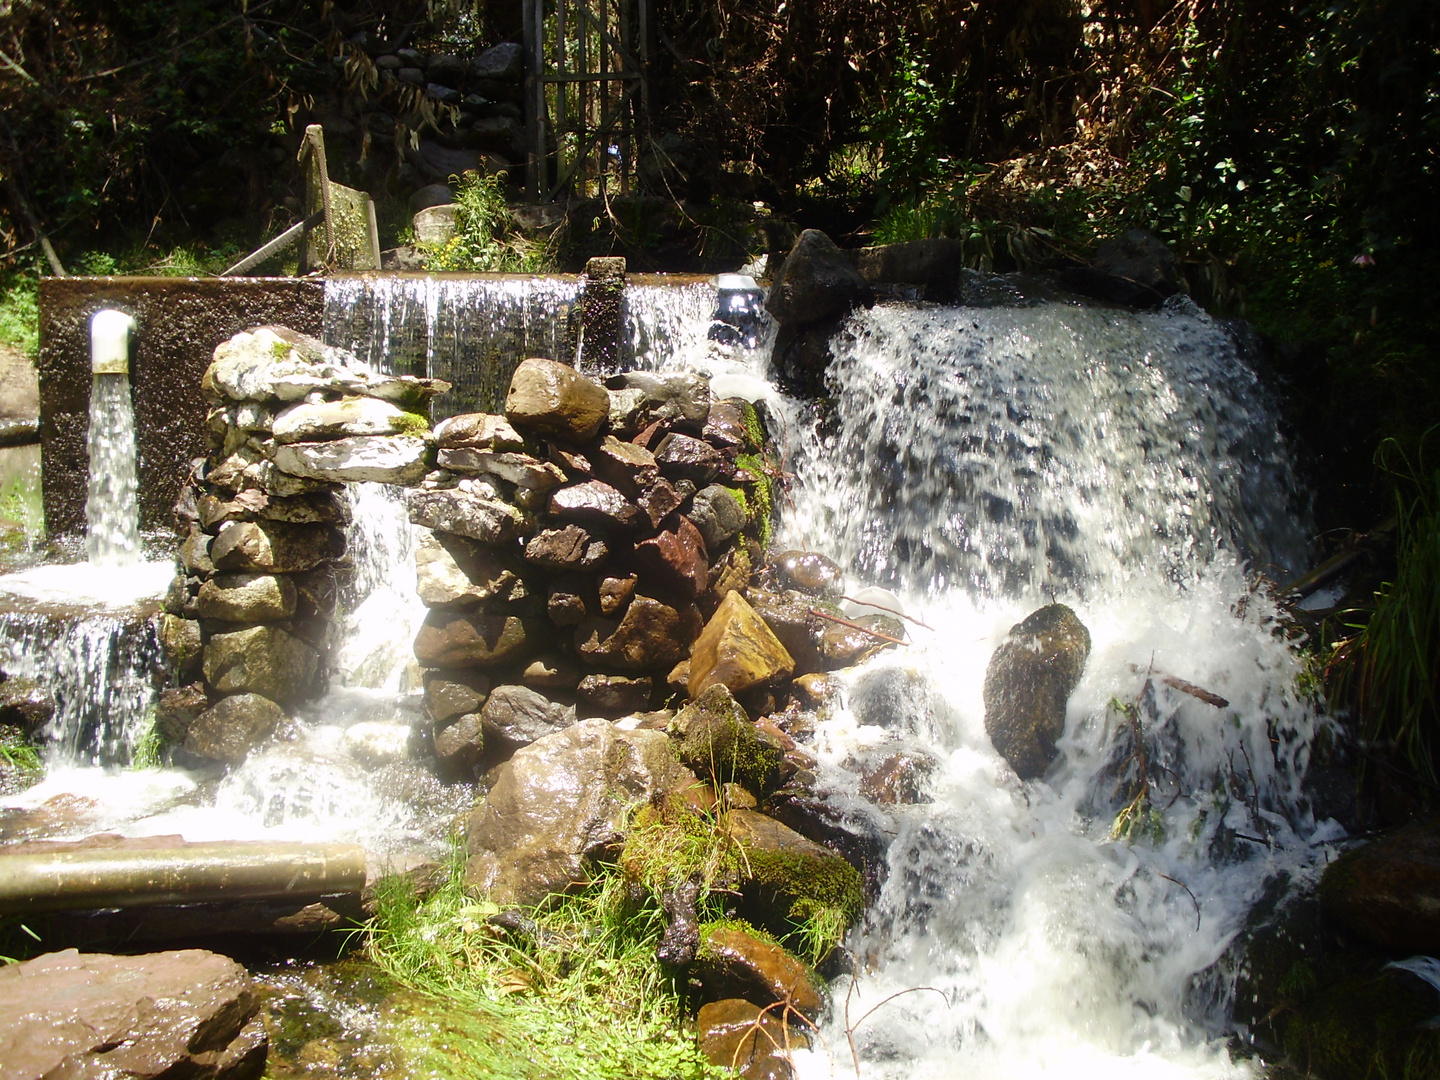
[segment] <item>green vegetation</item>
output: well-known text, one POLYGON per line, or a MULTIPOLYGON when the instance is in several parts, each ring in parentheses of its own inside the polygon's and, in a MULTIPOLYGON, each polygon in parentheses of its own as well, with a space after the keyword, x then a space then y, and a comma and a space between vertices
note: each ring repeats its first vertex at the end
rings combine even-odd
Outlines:
POLYGON ((507 930, 486 921, 500 909, 467 897, 459 883, 464 854, 458 850, 450 883, 422 901, 404 878, 385 878, 376 889, 379 909, 370 934, 369 955, 391 978, 423 995, 388 1034, 412 1074, 468 1078, 623 1080, 701 1080, 722 1075, 701 1057, 691 1036, 683 1032, 676 988, 654 960, 663 927, 663 916, 653 904, 636 902, 622 876, 604 875, 587 890, 526 914, 507 930))
MULTIPOLYGON (((1397 480, 1397 564, 1394 579, 1382 585, 1367 621, 1354 627, 1359 633, 1337 646, 1334 683, 1341 697, 1354 705, 1361 737, 1376 753, 1393 753, 1430 786, 1440 783, 1440 670, 1435 658, 1440 655, 1440 470, 1427 462, 1423 454, 1428 438, 1421 441, 1422 450, 1413 463, 1395 440, 1382 446, 1381 463, 1397 480)), ((1440 434, 1440 428, 1432 428, 1428 436, 1440 434)))
POLYGON ((428 269, 434 271, 479 271, 536 273, 550 268, 554 258, 545 244, 526 237, 514 222, 505 196, 503 176, 468 172, 459 178, 456 187, 456 232, 442 245, 421 247, 428 269))

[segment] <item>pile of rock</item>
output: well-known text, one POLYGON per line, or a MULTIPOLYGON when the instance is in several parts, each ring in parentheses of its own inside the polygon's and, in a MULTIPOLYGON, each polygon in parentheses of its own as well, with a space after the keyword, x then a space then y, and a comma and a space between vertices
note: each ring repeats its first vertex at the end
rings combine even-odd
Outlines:
POLYGON ((312 695, 323 678, 348 512, 339 485, 355 481, 415 483, 430 469, 431 449, 424 403, 449 385, 433 380, 375 375, 348 354, 282 327, 261 327, 220 344, 202 385, 213 406, 207 422, 211 456, 196 461, 175 512, 184 537, 179 550, 180 571, 167 597, 162 639, 182 677, 200 680, 163 695, 158 717, 162 735, 199 759, 238 762, 283 720, 285 707, 312 695))
MULTIPOLYGON (((428 54, 412 48, 391 49, 383 42, 364 48, 373 63, 376 88, 363 105, 369 107, 357 125, 374 147, 389 148, 400 125, 426 134, 412 146, 407 138, 401 149, 421 175, 439 183, 468 170, 498 171, 524 158, 523 57, 519 43, 501 43, 478 53, 473 58, 444 53, 428 54), (423 126, 417 119, 414 97, 418 92, 429 105, 437 123, 423 126)), ((328 130, 339 132, 356 124, 343 116, 320 115, 328 130)))
MULTIPOLYGON (((453 773, 493 764, 542 735, 573 723, 577 715, 612 717, 649 711, 691 681, 685 662, 708 617, 749 580, 769 529, 771 479, 762 454, 763 434, 755 408, 740 399, 713 401, 703 377, 630 373, 613 376, 608 387, 562 364, 534 357, 516 368, 502 415, 464 413, 436 427, 439 469, 410 493, 410 520, 429 529, 417 553, 420 596, 431 609, 415 641, 415 657, 425 668, 426 704, 435 723, 435 754, 453 773)), ((789 674, 794 663, 773 657, 764 655, 751 686, 789 674)))

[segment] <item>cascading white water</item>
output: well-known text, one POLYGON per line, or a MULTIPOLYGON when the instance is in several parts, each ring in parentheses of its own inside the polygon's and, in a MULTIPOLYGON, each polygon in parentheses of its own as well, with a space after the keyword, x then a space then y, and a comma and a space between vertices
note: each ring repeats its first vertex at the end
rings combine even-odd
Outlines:
POLYGON ((127 567, 141 561, 135 423, 128 374, 119 373, 96 373, 93 378, 89 409, 88 449, 90 465, 86 513, 86 548, 88 561, 95 566, 127 567))
POLYGON ((1305 506, 1263 389, 1222 326, 1190 308, 1143 316, 1053 303, 1023 308, 881 307, 853 316, 835 344, 831 405, 809 420, 791 409, 787 460, 796 473, 784 538, 837 556, 853 589, 880 582, 898 592, 912 618, 910 647, 891 651, 847 676, 844 703, 817 733, 823 774, 843 805, 891 838, 886 881, 864 924, 850 938, 860 973, 838 986, 825 1049, 800 1057, 803 1077, 852 1075, 851 1037, 863 1077, 1250 1075, 1219 1041, 1229 1008, 1222 956, 1270 876, 1282 867, 1305 875, 1338 825, 1313 821, 1300 790, 1317 711, 1295 688, 1300 666, 1278 631, 1275 605, 1249 581, 1250 566, 1294 566, 1304 556, 1305 506), (1055 598, 1074 607, 1094 639, 1087 669, 1070 703, 1060 758, 1044 779, 1021 784, 986 737, 981 692, 987 661, 1012 624, 1055 598), (859 799, 855 771, 900 751, 934 759, 926 803, 880 810, 859 799), (1148 797, 1129 818, 1121 813, 1139 791, 1134 732, 1138 723, 1149 773, 1148 797), (1167 675, 1228 699, 1222 709, 1166 684, 1167 675))

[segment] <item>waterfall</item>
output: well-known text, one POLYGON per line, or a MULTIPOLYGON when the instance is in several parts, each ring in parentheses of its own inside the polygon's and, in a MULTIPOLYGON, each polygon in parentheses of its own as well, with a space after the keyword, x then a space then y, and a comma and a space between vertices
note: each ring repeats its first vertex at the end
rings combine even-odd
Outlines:
POLYGON ((831 1050, 802 1055, 801 1076, 851 1075, 851 1038, 865 1079, 961 1075, 1252 1076, 1226 1049, 1228 946, 1273 874, 1314 874, 1322 844, 1343 834, 1334 821, 1315 822, 1301 790, 1311 740, 1324 720, 1300 688, 1300 665, 1281 633, 1279 611, 1251 575, 1300 565, 1307 533, 1306 504, 1267 393, 1227 329, 1187 304, 1149 315, 1047 303, 1013 309, 886 305, 853 315, 834 342, 833 399, 820 409, 791 408, 784 456, 795 473, 782 540, 832 554, 846 570, 848 591, 879 583, 897 592, 908 615, 910 643, 844 675, 843 703, 816 733, 821 775, 843 805, 891 838, 886 878, 877 901, 848 942, 859 972, 833 989, 837 1006, 823 1036, 831 1050), (1088 666, 1069 704, 1059 758, 1044 779, 1020 783, 987 739, 981 690, 989 657, 1013 624, 1052 598, 1072 605, 1093 636, 1088 666), (858 773, 898 752, 932 762, 925 803, 881 808, 860 799, 858 773), (1136 789, 1136 730, 1152 782, 1141 819, 1121 815, 1136 789), (1226 699, 1219 708, 1175 687, 1183 681, 1226 699))
POLYGON ((86 512, 87 530, 86 547, 88 562, 98 566, 124 567, 132 565, 141 559, 139 527, 135 424, 128 374, 120 373, 96 373, 93 378, 89 409, 88 449, 90 466, 86 512))

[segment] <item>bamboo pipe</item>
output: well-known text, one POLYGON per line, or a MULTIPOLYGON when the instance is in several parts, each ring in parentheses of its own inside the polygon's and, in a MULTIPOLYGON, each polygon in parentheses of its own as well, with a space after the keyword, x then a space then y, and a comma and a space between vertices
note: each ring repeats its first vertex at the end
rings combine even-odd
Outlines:
POLYGON ((147 906, 156 904, 288 898, 359 892, 365 884, 366 852, 361 845, 219 842, 140 848, 115 847, 0 855, 0 914, 147 906))

